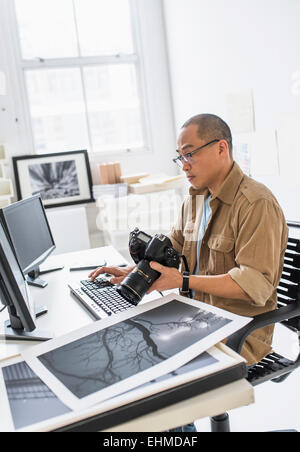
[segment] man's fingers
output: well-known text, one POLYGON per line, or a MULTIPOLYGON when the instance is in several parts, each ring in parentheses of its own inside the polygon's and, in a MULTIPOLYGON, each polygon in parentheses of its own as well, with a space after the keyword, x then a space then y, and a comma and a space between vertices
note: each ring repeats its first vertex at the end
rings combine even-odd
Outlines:
POLYGON ((116 267, 99 267, 89 274, 89 279, 90 277, 93 281, 97 276, 99 276, 100 274, 107 273, 111 274, 115 276, 120 276, 122 273, 122 271, 116 267))
POLYGON ((88 277, 93 279, 97 277, 100 274, 105 272, 104 267, 99 267, 101 268, 98 268, 92 271, 88 276, 88 277))
POLYGON ((150 263, 150 267, 155 270, 161 273, 162 272, 164 267, 160 264, 154 261, 151 261, 150 263))
POLYGON ((121 283, 123 281, 124 277, 124 276, 120 277, 112 277, 110 280, 111 283, 116 285, 121 283))

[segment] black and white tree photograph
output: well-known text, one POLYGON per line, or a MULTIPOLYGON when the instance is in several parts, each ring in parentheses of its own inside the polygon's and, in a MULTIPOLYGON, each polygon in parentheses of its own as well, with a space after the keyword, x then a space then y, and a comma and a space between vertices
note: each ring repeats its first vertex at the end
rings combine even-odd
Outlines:
MULTIPOLYGON (((32 370, 25 361, 22 361, 2 368, 2 371, 11 413, 15 429, 17 429, 67 413, 71 411, 32 370)), ((183 366, 177 369, 140 386, 144 388, 151 387, 151 383, 159 383, 170 379, 177 376, 186 374, 193 371, 205 368, 213 364, 219 363, 218 359, 212 355, 211 353, 205 352, 195 358, 183 366)))
POLYGON ((80 194, 76 164, 75 160, 68 160, 64 161, 34 164, 28 165, 31 189, 32 189, 32 195, 39 194, 43 200, 52 199, 63 198, 77 196, 80 194))
POLYGON ((199 308, 174 300, 173 301, 118 323, 42 354, 38 356, 38 360, 70 391, 80 399, 101 390, 152 367, 175 355, 231 322, 231 320, 199 308))

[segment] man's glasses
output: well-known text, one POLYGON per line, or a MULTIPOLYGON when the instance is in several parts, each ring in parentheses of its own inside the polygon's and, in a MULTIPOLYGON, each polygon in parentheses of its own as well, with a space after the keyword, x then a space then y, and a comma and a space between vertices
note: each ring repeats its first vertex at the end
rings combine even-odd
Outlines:
POLYGON ((183 168, 184 163, 189 163, 187 164, 192 165, 193 163, 193 157, 192 157, 195 153, 208 146, 214 143, 216 143, 220 141, 219 139, 215 139, 213 140, 198 148, 197 148, 191 152, 181 155, 176 158, 173 159, 173 162, 177 164, 180 168, 183 168))

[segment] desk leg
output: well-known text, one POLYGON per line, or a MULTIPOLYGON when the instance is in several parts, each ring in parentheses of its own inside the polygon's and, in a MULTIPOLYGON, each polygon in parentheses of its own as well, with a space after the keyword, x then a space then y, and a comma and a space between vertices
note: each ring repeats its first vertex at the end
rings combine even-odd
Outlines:
POLYGON ((210 418, 211 428, 211 432, 230 432, 230 428, 229 417, 228 413, 223 413, 223 414, 216 416, 210 418))

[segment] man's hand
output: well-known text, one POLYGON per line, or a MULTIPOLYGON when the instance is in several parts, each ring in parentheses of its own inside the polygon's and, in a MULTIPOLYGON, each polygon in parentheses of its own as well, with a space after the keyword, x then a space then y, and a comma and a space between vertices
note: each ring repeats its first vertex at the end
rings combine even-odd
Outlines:
POLYGON ((107 273, 113 276, 109 281, 113 284, 120 284, 127 275, 132 271, 135 266, 120 267, 112 266, 110 267, 100 267, 94 270, 88 275, 92 282, 99 275, 107 273))
POLYGON ((181 288, 183 280, 182 274, 175 268, 169 267, 164 266, 156 262, 152 261, 150 263, 151 268, 161 273, 161 276, 155 281, 147 292, 148 294, 155 290, 160 291, 168 290, 176 288, 181 288))

